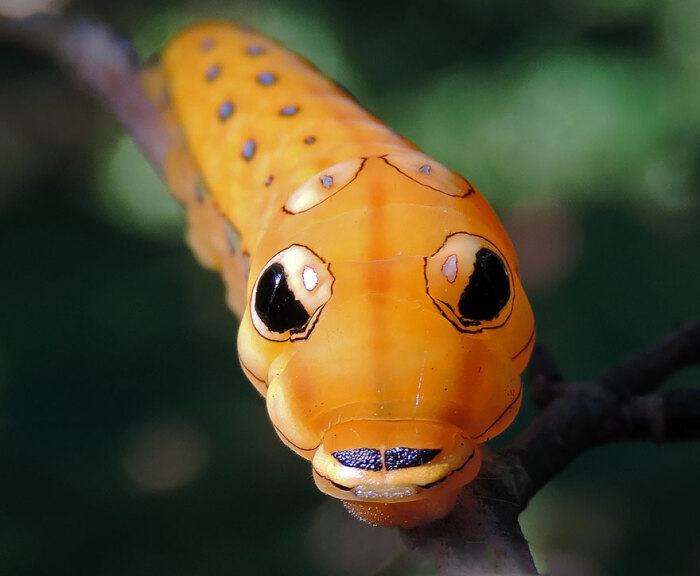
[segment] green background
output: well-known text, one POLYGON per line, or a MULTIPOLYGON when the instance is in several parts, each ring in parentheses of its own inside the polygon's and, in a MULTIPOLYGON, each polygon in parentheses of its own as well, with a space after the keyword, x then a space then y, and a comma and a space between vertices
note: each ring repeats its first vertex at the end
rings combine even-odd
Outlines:
MULTIPOLYGON (((340 504, 315 491, 308 464, 281 445, 268 422, 263 402, 241 374, 235 352, 236 320, 226 308, 220 278, 200 268, 182 242, 182 214, 112 119, 49 61, 15 46, 1 45, 0 56, 0 574, 180 575, 257 574, 429 574, 431 562, 406 555, 395 531, 367 527, 347 517, 340 504)), ((524 280, 538 320, 538 341, 550 348, 568 379, 584 379, 651 345, 677 324, 700 317, 700 104, 700 4, 691 0, 496 0, 362 3, 349 1, 143 2, 72 2, 68 12, 97 16, 132 37, 138 53, 147 56, 181 25, 199 18, 225 17, 241 20, 283 41, 348 87, 372 111, 439 160, 468 177, 496 206, 520 251, 524 280)), ((617 575, 700 574, 700 451, 697 444, 627 444, 603 447, 581 457, 543 491, 524 514, 523 523, 540 566, 556 574, 617 575)), ((671 386, 698 385, 697 368, 673 379, 671 386)), ((536 412, 527 404, 506 437, 527 424, 536 412)))

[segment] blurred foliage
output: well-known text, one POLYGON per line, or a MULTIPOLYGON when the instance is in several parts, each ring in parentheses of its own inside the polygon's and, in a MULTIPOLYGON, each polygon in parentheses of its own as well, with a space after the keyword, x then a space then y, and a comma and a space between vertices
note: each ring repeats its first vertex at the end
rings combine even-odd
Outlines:
MULTIPOLYGON (((200 268, 181 242, 182 219, 165 191, 110 118, 48 61, 16 47, 1 46, 0 71, 0 350, 0 572, 10 574, 192 575, 247 574, 419 574, 431 566, 403 555, 395 532, 362 526, 314 489, 308 465, 281 445, 268 422, 263 403, 240 373, 235 354, 235 320, 225 307, 221 280, 200 268)), ((276 37, 346 85, 370 109, 425 150, 472 180, 502 213, 520 250, 523 272, 537 317, 539 342, 549 345, 568 378, 586 378, 648 345, 676 324, 700 316, 700 144, 700 7, 696 0, 576 0, 390 1, 367 4, 336 0, 184 1, 86 0, 70 3, 71 13, 96 15, 133 36, 136 49, 146 57, 180 26, 199 18, 234 17, 276 37)), ((556 574, 697 574, 700 558, 699 502, 700 454, 696 446, 619 445, 602 448, 582 457, 535 499, 522 520, 538 560, 556 574)), ((531 419, 535 411, 527 404, 513 428, 497 442, 503 443, 531 419)), ((697 384, 697 369, 674 381, 674 385, 697 384)))

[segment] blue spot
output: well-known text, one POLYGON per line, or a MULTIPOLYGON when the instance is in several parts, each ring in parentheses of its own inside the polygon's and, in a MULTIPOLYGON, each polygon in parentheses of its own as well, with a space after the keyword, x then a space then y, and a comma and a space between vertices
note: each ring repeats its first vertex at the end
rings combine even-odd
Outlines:
POLYGON ((194 192, 196 200, 200 203, 204 201, 205 197, 205 189, 204 185, 202 181, 198 179, 195 186, 195 190, 194 192))
POLYGON ((259 74, 258 74, 256 78, 258 83, 264 86, 269 86, 274 84, 278 80, 275 74, 271 72, 264 72, 259 74))
POLYGON ((285 117, 292 116, 298 113, 299 111, 299 107, 294 105, 290 105, 292 106, 287 106, 283 107, 280 111, 280 115, 285 117))
POLYGON ((265 185, 266 187, 270 186, 274 179, 274 177, 273 175, 269 175, 266 179, 265 181, 265 185))
POLYGON ((246 52, 247 54, 252 56, 256 56, 261 55, 265 52, 265 48, 257 44, 247 45, 246 52))
POLYGON ((219 106, 218 113, 220 120, 224 121, 228 119, 232 115, 234 111, 234 104, 230 101, 225 101, 219 106))
POLYGON ((212 39, 207 37, 207 38, 202 39, 200 46, 203 52, 204 51, 210 51, 214 46, 214 42, 212 39))
POLYGON ((207 69, 206 74, 206 79, 211 82, 218 78, 221 72, 221 68, 218 64, 214 64, 207 69))
POLYGON ((329 189, 333 184, 333 179, 331 176, 325 175, 321 177, 321 182, 324 188, 329 189))
POLYGON ((250 161, 253 157, 256 151, 257 144, 255 140, 250 139, 245 142, 242 151, 242 156, 246 161, 250 161))
POLYGON ((161 92, 160 97, 160 105, 164 107, 170 107, 172 101, 171 96, 171 92, 169 86, 168 86, 161 92))
POLYGON ((229 249, 231 252, 236 253, 240 247, 241 243, 241 239, 240 235, 233 227, 229 221, 225 220, 224 222, 226 238, 229 249))
POLYGON ((312 144, 316 142, 316 138, 313 136, 309 136, 305 138, 304 142, 307 144, 312 144))
POLYGON ((427 165, 422 165, 419 169, 420 172, 424 174, 430 174, 431 172, 431 168, 430 166, 426 164, 427 165))

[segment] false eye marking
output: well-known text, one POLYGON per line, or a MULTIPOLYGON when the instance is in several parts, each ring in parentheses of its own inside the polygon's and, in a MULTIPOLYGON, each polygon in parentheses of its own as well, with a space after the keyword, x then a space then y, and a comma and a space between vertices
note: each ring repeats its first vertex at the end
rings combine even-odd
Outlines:
POLYGON ((420 154, 410 153, 412 154, 389 154, 381 157, 384 162, 404 176, 420 185, 449 196, 465 198, 473 194, 475 190, 467 180, 443 166, 420 154))
POLYGON ((309 319, 310 315, 289 287, 285 267, 278 262, 269 266, 259 278, 256 293, 256 302, 255 311, 267 328, 276 333, 282 333, 305 326, 309 319))
POLYGON ((314 176, 297 188, 287 199, 283 209, 286 214, 297 214, 305 212, 324 202, 334 195, 340 192, 357 178, 366 163, 366 158, 360 158, 345 161, 335 165, 321 173, 314 176))
POLYGON ((449 254, 441 266, 441 271, 442 273, 448 281, 451 284, 455 282, 458 272, 458 262, 456 254, 449 254))
POLYGON ((265 266, 259 275, 252 292, 250 307, 251 318, 258 333, 266 339, 274 341, 300 340, 308 338, 316 323, 323 308, 331 296, 334 278, 330 270, 330 265, 308 247, 300 245, 293 245, 274 256, 265 266))
POLYGON ((311 292, 315 289, 318 284, 318 273, 314 269, 309 266, 305 266, 302 273, 303 284, 307 291, 311 292))
POLYGON ((459 331, 467 333, 477 333, 487 329, 498 328, 506 323, 512 312, 514 295, 512 274, 505 258, 493 244, 481 236, 460 232, 448 236, 444 243, 432 256, 425 258, 425 274, 427 293, 443 316, 451 322, 459 331))
POLYGON ((507 303, 510 296, 510 280, 505 266, 499 256, 487 248, 481 248, 476 254, 473 273, 460 297, 458 307, 460 316, 475 320, 493 320, 507 303))

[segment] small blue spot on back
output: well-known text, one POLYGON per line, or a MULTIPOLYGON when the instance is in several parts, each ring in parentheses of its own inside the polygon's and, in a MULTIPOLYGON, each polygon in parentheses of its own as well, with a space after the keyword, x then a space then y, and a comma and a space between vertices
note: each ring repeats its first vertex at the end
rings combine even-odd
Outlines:
POLYGON ((429 174, 431 173, 431 169, 430 165, 429 165, 425 164, 427 165, 422 165, 419 169, 420 172, 424 174, 429 174))
POLYGON ((203 52, 204 51, 210 51, 214 46, 214 42, 211 38, 207 37, 201 40, 200 46, 203 52))
POLYGON ((255 154, 257 145, 255 140, 250 139, 245 142, 243 147, 241 155, 247 161, 251 160, 255 154))
POLYGON ((299 111, 299 107, 295 105, 290 105, 292 106, 287 106, 283 107, 280 111, 280 115, 286 117, 292 116, 296 115, 299 111))
POLYGON ((164 107, 170 107, 172 101, 170 87, 166 86, 162 91, 160 95, 160 99, 159 104, 164 107))
POLYGON ((257 75, 256 79, 259 84, 263 86, 269 86, 274 84, 278 80, 275 74, 271 72, 264 72, 257 75))
POLYGON ((312 144, 316 142, 316 138, 313 136, 309 136, 305 138, 304 142, 307 144, 312 144))
POLYGON ((274 177, 273 175, 269 175, 266 179, 264 184, 265 184, 266 187, 270 186, 274 179, 274 177))
POLYGON ((324 188, 329 189, 333 184, 333 179, 331 176, 325 175, 321 177, 321 182, 324 188))
POLYGON ((194 192, 195 198, 200 203, 205 200, 205 190, 204 183, 199 179, 197 179, 194 192))
POLYGON ((256 56, 261 55, 265 52, 265 48, 257 44, 247 45, 246 52, 247 54, 252 56, 256 56))
POLYGON ((218 78, 221 72, 221 68, 219 64, 214 64, 207 69, 206 73, 206 77, 207 81, 213 81, 218 78))
POLYGON ((224 220, 224 224, 227 243, 230 251, 236 253, 239 249, 241 245, 241 236, 234 228, 228 220, 224 220))
POLYGON ((218 113, 220 120, 224 121, 228 119, 232 115, 234 111, 234 104, 230 101, 225 101, 219 106, 218 113))

